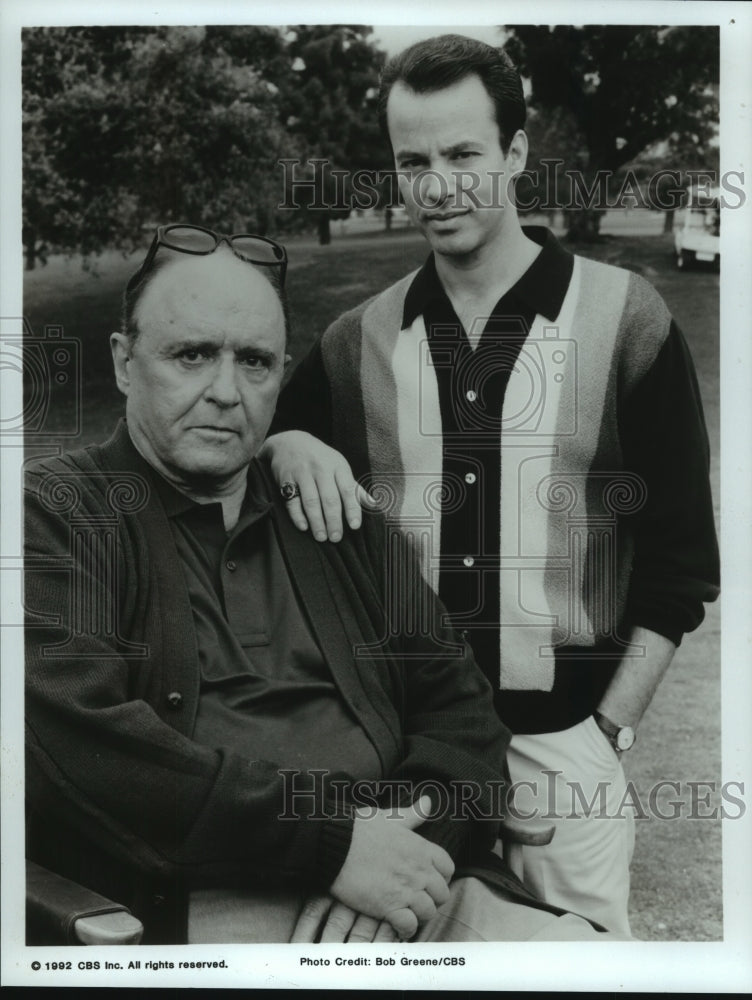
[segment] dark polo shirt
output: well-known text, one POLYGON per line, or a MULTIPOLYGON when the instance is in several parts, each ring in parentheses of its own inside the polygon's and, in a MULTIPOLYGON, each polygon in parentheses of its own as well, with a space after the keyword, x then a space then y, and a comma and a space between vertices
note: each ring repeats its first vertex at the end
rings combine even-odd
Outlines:
POLYGON ((270 760, 286 768, 343 770, 355 778, 381 778, 381 767, 376 750, 343 701, 301 609, 275 535, 269 498, 254 462, 249 469, 247 489, 237 525, 229 532, 225 531, 220 503, 198 504, 161 479, 158 486, 182 564, 192 607, 201 674, 201 690, 193 740, 215 748, 224 747, 253 759, 270 760))

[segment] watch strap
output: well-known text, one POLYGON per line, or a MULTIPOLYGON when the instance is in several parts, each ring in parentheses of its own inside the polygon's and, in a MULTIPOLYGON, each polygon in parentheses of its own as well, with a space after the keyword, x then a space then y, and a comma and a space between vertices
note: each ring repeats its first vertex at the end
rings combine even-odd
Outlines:
POLYGON ((631 727, 618 725, 602 713, 596 710, 593 713, 594 720, 611 744, 617 754, 621 754, 624 750, 629 749, 634 745, 635 739, 634 731, 631 727), (624 739, 619 740, 623 733, 624 739))
POLYGON ((606 716, 597 710, 594 710, 593 716, 598 726, 614 745, 621 727, 614 723, 606 716))

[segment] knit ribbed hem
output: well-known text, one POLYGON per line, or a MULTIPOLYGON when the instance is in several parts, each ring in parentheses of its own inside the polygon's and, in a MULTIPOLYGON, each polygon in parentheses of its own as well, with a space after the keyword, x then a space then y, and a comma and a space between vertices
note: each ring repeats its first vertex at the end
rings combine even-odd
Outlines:
POLYGON ((680 645, 687 628, 663 615, 656 615, 654 610, 635 607, 628 610, 628 622, 633 627, 641 627, 665 637, 677 647, 680 645))
POLYGON ((445 817, 426 823, 415 831, 443 849, 456 861, 462 852, 469 838, 468 819, 445 817))
POLYGON ((342 868, 350 848, 352 838, 354 818, 350 816, 337 816, 324 822, 319 842, 315 864, 314 877, 315 881, 328 889, 334 881, 342 868))

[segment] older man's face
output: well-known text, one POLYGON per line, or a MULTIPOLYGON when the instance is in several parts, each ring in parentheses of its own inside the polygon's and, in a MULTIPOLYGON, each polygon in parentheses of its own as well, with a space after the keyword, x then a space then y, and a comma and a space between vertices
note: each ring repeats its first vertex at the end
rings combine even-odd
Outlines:
POLYGON ((275 290, 261 273, 221 248, 209 257, 178 257, 155 276, 137 306, 138 336, 132 345, 123 334, 113 334, 112 343, 118 386, 127 396, 127 422, 132 439, 145 458, 175 485, 205 490, 221 488, 241 472, 260 448, 272 419, 284 370, 285 333, 283 311, 275 290))

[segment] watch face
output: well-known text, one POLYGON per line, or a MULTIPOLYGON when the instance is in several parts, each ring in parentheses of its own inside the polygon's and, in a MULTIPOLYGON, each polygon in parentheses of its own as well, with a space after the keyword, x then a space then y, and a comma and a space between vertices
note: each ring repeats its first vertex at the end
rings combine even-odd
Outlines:
POLYGON ((635 741, 635 735, 633 729, 630 727, 622 727, 616 735, 616 742, 617 748, 621 751, 625 751, 631 748, 635 741))

